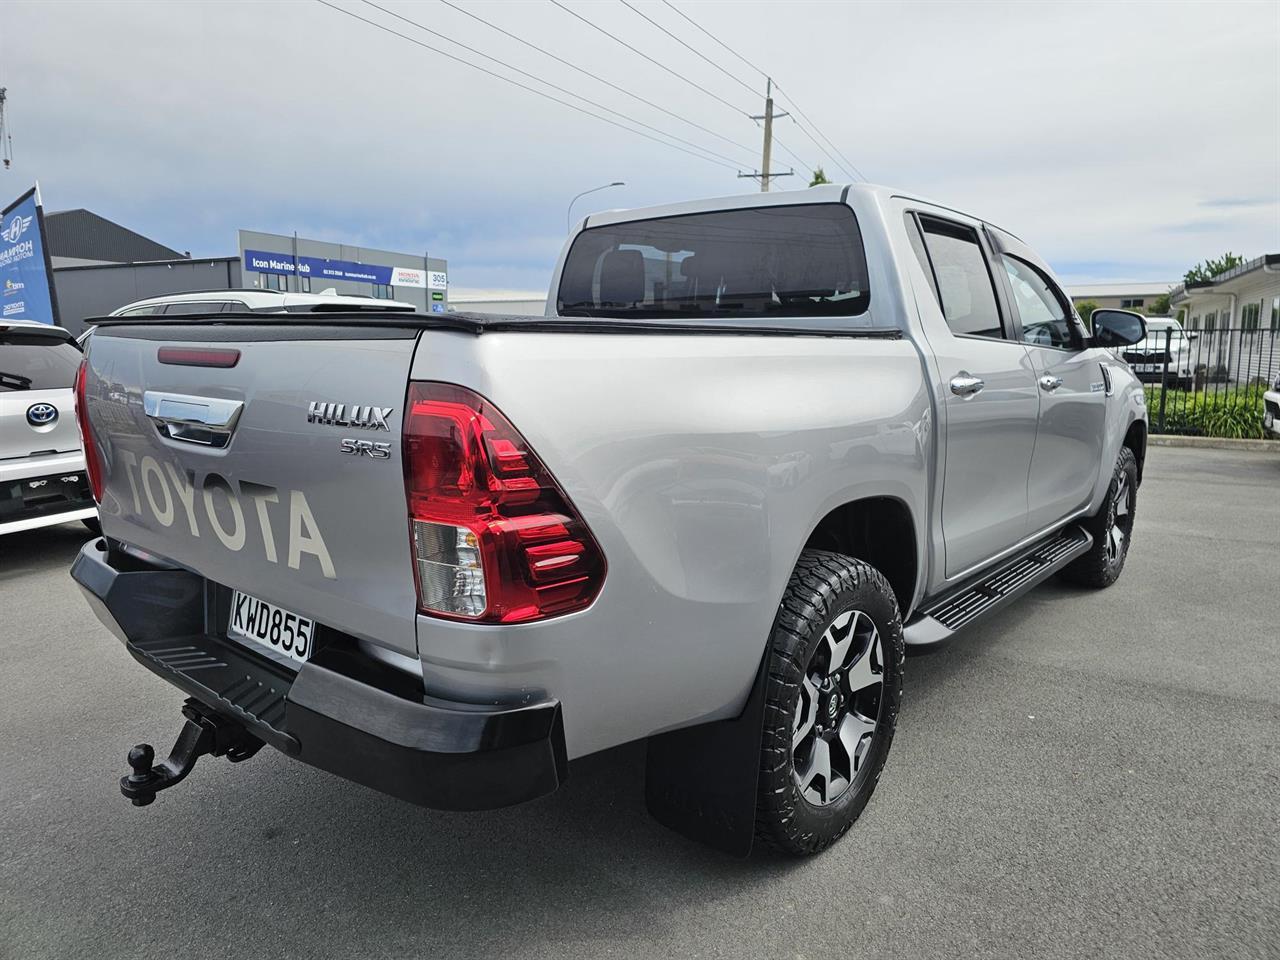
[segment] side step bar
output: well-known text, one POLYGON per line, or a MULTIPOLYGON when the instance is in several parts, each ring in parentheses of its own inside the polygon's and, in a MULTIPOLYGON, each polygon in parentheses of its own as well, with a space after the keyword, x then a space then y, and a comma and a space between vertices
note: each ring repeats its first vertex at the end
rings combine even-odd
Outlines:
POLYGON ((1012 601, 1043 581, 1089 550, 1093 542, 1092 536, 1080 526, 1070 526, 1040 541, 991 570, 979 574, 977 579, 950 591, 921 609, 903 629, 908 653, 924 653, 944 645, 960 630, 1012 601))

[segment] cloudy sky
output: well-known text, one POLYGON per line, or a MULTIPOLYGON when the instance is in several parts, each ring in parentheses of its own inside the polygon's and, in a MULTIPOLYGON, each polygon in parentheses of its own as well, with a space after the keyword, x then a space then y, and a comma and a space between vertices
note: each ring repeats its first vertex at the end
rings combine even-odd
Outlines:
POLYGON ((617 179, 628 185, 583 198, 574 213, 749 191, 736 172, 758 167, 760 132, 746 114, 761 112, 765 69, 813 124, 777 121, 778 157, 798 173, 778 185, 801 189, 819 162, 834 181, 858 176, 923 194, 1005 225, 1041 251, 1065 281, 1177 279, 1192 263, 1227 250, 1249 255, 1280 250, 1280 3, 870 3, 671 0, 562 0, 569 13, 549 0, 455 0, 468 11, 663 108, 658 110, 569 68, 437 0, 377 0, 332 0, 333 5, 624 124, 603 106, 723 157, 692 156, 528 92, 311 0, 288 2, 0 1, 0 85, 7 86, 15 163, 0 175, 0 196, 16 195, 38 178, 48 210, 84 206, 195 256, 233 254, 240 226, 448 257, 453 288, 544 289, 564 232, 566 205, 576 192, 617 179), (398 14, 496 59, 489 61, 393 16, 398 14), (670 73, 573 16, 573 11, 670 69, 670 73), (809 138, 815 127, 839 149, 834 163, 809 138), (728 72, 717 69, 640 16, 644 14, 728 72), (680 16, 680 11, 718 37, 748 65, 680 16))

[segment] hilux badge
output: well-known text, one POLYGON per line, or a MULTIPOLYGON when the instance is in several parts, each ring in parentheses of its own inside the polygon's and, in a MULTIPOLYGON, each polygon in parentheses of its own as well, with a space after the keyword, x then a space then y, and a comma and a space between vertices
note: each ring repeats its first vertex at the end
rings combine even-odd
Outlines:
POLYGON ((312 402, 308 405, 307 422, 331 425, 390 431, 387 421, 394 409, 375 406, 359 405, 348 406, 340 403, 312 402))

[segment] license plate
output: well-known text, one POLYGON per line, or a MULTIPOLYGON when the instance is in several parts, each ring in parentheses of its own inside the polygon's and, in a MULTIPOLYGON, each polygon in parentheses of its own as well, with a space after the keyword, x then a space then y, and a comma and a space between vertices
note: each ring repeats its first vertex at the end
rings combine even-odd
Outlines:
POLYGON ((314 622, 277 606, 234 590, 228 627, 228 636, 254 644, 298 662, 306 662, 312 653, 314 630, 314 622))

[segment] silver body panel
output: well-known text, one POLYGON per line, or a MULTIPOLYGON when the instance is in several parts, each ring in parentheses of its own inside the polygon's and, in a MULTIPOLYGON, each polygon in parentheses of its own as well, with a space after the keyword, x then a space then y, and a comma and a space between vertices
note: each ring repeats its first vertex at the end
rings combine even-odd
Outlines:
MULTIPOLYGON (((571 758, 684 725, 735 715, 745 701, 788 578, 814 526, 835 507, 867 496, 896 498, 913 517, 919 572, 911 606, 1042 534, 1098 507, 1127 428, 1145 415, 1140 387, 1123 364, 1099 350, 1057 351, 950 335, 903 227, 903 210, 925 203, 861 185, 846 192, 863 234, 872 295, 867 315, 804 321, 817 329, 895 328, 901 339, 803 336, 423 331, 416 340, 240 342, 245 357, 233 371, 159 366, 156 342, 100 334, 91 340, 91 417, 109 437, 114 457, 102 512, 103 532, 190 566, 209 577, 356 635, 371 645, 418 658, 428 693, 475 702, 516 702, 550 695, 560 700, 571 758), (461 383, 492 401, 527 438, 589 525, 609 563, 603 590, 589 609, 547 621, 511 626, 474 625, 416 615, 399 440, 408 379, 461 383), (327 578, 312 554, 296 569, 264 561, 260 542, 232 552, 205 531, 193 538, 181 511, 167 526, 136 503, 120 462, 148 456, 200 474, 215 466, 224 477, 304 492, 331 554, 336 577, 327 578), (145 390, 244 402, 233 440, 221 451, 164 438, 142 409, 145 390), (307 403, 316 399, 392 406, 389 461, 339 456, 340 428, 307 423, 307 403), (988 374, 984 392, 964 400, 946 389, 959 370, 980 367, 988 374), (1036 381, 1049 370, 1072 385, 1047 404, 1036 381), (1111 371, 1111 395, 1096 394, 1087 379, 1105 362, 1111 371)), ((792 194, 771 194, 590 216, 589 223, 798 201, 792 194)), ((805 190, 801 202, 841 201, 843 187, 805 190)), ((562 256, 547 303, 554 312, 562 256)))

